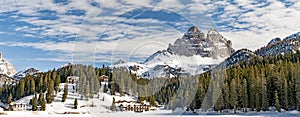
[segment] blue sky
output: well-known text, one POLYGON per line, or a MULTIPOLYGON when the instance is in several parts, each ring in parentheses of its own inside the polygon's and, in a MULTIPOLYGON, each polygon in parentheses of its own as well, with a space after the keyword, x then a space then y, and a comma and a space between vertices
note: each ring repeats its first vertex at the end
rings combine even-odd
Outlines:
POLYGON ((92 64, 98 66, 105 64, 109 65, 120 59, 131 61, 143 61, 150 55, 158 50, 165 49, 169 43, 173 43, 176 39, 181 37, 188 27, 195 25, 204 33, 211 28, 216 28, 226 38, 233 41, 233 46, 235 49, 248 48, 253 50, 264 45, 273 38, 278 37, 284 38, 286 36, 299 31, 300 7, 300 0, 229 0, 225 1, 213 0, 209 1, 197 0, 41 0, 26 0, 16 1, 0 0, 1 4, 0 11, 0 51, 5 55, 3 56, 14 65, 18 71, 26 68, 33 67, 44 71, 58 67, 69 62, 92 64))

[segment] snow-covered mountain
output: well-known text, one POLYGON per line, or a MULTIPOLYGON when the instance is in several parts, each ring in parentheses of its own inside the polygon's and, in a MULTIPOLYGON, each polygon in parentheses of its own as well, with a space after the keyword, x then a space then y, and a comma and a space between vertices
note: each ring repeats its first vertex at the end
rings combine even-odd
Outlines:
POLYGON ((195 75, 196 74, 202 73, 208 70, 212 67, 215 66, 223 61, 228 57, 234 52, 231 41, 228 40, 222 36, 219 32, 214 29, 209 30, 205 38, 205 34, 200 31, 197 27, 194 26, 189 28, 187 32, 183 36, 183 37, 176 40, 173 44, 169 44, 169 47, 167 49, 158 51, 149 57, 142 63, 131 63, 117 62, 120 64, 115 64, 115 67, 126 67, 131 70, 131 72, 135 73, 140 76, 144 78, 165 77, 169 78, 179 76, 195 75))
POLYGON ((30 68, 25 70, 20 71, 13 76, 15 79, 19 79, 18 80, 30 75, 33 75, 39 73, 40 71, 34 68, 30 68))
POLYGON ((0 74, 6 75, 9 76, 13 76, 16 72, 16 71, 13 65, 3 58, 2 53, 0 53, 0 74))
POLYGON ((282 40, 279 38, 272 39, 268 44, 268 45, 259 49, 255 52, 257 55, 264 56, 269 56, 283 54, 294 52, 295 52, 300 49, 300 32, 293 34, 287 37, 282 40))
POLYGON ((271 56, 295 52, 298 50, 300 50, 300 32, 298 32, 287 37, 282 40, 279 38, 278 37, 270 40, 270 41, 266 46, 256 50, 257 51, 253 52, 250 50, 246 49, 242 49, 238 50, 235 52, 223 62, 218 66, 223 67, 229 67, 242 61, 244 61, 256 56, 271 56))
POLYGON ((257 56, 255 53, 250 50, 246 49, 241 49, 239 50, 238 50, 235 52, 223 62, 218 66, 225 68, 226 68, 236 64, 242 61, 248 60, 250 58, 257 56))
POLYGON ((6 75, 0 74, 0 87, 7 85, 9 85, 14 84, 18 82, 19 81, 15 79, 6 75))

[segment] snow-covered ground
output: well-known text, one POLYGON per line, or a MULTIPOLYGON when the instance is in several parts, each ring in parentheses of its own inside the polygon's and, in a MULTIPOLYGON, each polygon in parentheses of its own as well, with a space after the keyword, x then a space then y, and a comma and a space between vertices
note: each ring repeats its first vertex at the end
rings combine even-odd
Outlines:
MULTIPOLYGON (((111 106, 113 97, 117 100, 135 100, 137 98, 125 95, 121 97, 117 95, 113 96, 102 92, 103 87, 101 87, 99 94, 95 95, 93 99, 85 100, 86 99, 80 100, 80 94, 74 93, 73 86, 76 87, 75 84, 69 84, 68 90, 69 88, 68 96, 65 102, 61 102, 61 98, 63 94, 63 90, 57 94, 57 96, 52 104, 47 104, 46 111, 40 111, 36 112, 30 111, 8 111, 0 112, 0 117, 20 117, 18 116, 25 117, 101 117, 99 116, 106 117, 157 117, 155 116, 162 117, 176 117, 180 116, 187 117, 202 117, 206 116, 213 117, 244 117, 248 116, 255 117, 293 117, 300 116, 299 111, 286 111, 281 113, 275 112, 252 112, 236 114, 226 114, 222 115, 218 113, 213 111, 205 113, 201 113, 200 115, 189 112, 178 111, 174 112, 170 110, 159 109, 156 111, 150 111, 141 113, 129 112, 123 111, 125 112, 112 112, 108 109, 111 106), (78 109, 73 109, 74 99, 78 99, 78 109), (91 106, 93 102, 94 107, 91 106), (103 100, 104 97, 104 102, 103 100)), ((23 102, 28 103, 32 96, 28 96, 21 99, 15 102, 23 102)), ((65 84, 63 83, 59 86, 62 90, 65 84)))
POLYGON ((165 110, 158 110, 160 111, 147 112, 143 113, 125 112, 113 112, 115 113, 107 112, 99 113, 79 114, 54 114, 46 111, 44 112, 21 111, 15 112, 17 111, 8 111, 4 113, 7 115, 0 115, 2 117, 101 117, 99 116, 104 117, 180 117, 178 116, 187 117, 233 117, 279 117, 300 117, 299 113, 298 111, 296 115, 294 112, 285 112, 281 113, 273 112, 261 112, 257 113, 255 112, 246 114, 238 115, 187 115, 189 114, 185 115, 172 114, 171 111, 165 110))

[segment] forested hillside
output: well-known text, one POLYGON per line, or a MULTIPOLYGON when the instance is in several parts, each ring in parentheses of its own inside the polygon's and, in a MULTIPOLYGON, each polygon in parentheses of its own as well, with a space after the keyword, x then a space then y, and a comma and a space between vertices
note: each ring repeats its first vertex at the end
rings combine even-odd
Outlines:
MULTIPOLYGON (((15 85, 11 85, 0 88, 0 96, 2 102, 9 103, 14 100, 17 100, 23 97, 40 93, 46 92, 45 103, 51 103, 56 93, 60 91, 59 84, 65 82, 68 76, 79 76, 79 87, 76 87, 77 92, 82 95, 80 99, 87 99, 98 93, 100 85, 103 80, 99 77, 103 75, 108 76, 108 86, 104 86, 103 91, 113 95, 117 93, 121 96, 126 94, 131 96, 138 97, 139 101, 147 100, 152 105, 160 104, 165 105, 173 110, 177 107, 181 107, 189 110, 200 109, 210 109, 212 104, 215 110, 234 109, 240 109, 249 108, 258 111, 262 110, 264 111, 269 110, 269 107, 275 107, 279 112, 281 108, 287 110, 296 109, 300 109, 300 52, 298 51, 295 53, 275 56, 261 57, 255 57, 226 69, 224 72, 214 72, 213 70, 205 73, 187 78, 161 78, 147 79, 139 78, 126 69, 122 68, 112 68, 111 71, 109 67, 95 68, 90 65, 71 65, 32 76, 27 76, 15 85)), ((33 100, 35 102, 37 97, 36 95, 33 100)))

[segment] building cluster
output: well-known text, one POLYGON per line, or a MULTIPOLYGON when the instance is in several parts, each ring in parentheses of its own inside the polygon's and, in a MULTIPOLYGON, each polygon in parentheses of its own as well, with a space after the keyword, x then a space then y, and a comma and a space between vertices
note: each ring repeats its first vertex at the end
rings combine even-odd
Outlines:
POLYGON ((139 112, 152 111, 156 110, 156 107, 150 105, 150 103, 145 101, 139 102, 141 101, 132 101, 122 100, 118 100, 120 101, 117 101, 114 103, 118 106, 120 111, 128 111, 139 112))

